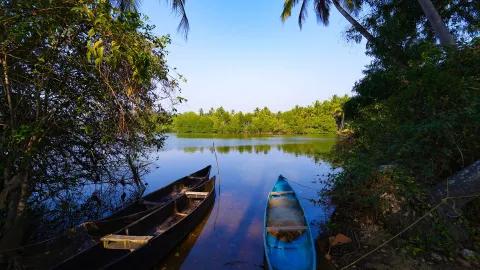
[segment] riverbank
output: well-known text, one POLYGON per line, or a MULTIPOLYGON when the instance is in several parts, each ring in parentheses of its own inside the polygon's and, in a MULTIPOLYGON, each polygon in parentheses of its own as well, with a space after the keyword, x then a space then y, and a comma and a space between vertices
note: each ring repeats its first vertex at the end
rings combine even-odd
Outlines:
MULTIPOLYGON (((413 244, 408 237, 402 237, 394 238, 395 235, 388 230, 392 229, 380 224, 374 223, 366 219, 360 221, 358 216, 352 219, 355 214, 351 211, 341 208, 337 208, 329 223, 330 228, 321 236, 317 240, 318 251, 322 254, 326 254, 331 265, 332 269, 366 269, 375 269, 379 270, 394 269, 402 270, 407 269, 442 269, 446 270, 455 269, 478 269, 480 266, 479 259, 474 257, 476 253, 474 251, 467 249, 458 250, 457 254, 446 255, 440 250, 433 248, 430 250, 423 250, 413 244), (329 247, 329 236, 343 233, 353 241, 350 243, 329 247), (415 255, 411 253, 416 251, 421 253, 415 255)), ((428 230, 428 223, 423 223, 421 230, 428 230)))
MULTIPOLYGON (((328 193, 336 207, 335 212, 317 240, 319 251, 325 253, 334 267, 340 269, 344 267, 366 269, 480 269, 480 217, 480 198, 466 195, 477 194, 478 185, 474 181, 480 179, 480 162, 476 162, 448 178, 449 189, 445 188, 446 179, 436 184, 423 184, 397 164, 377 166, 373 169, 368 161, 350 157, 346 163, 337 160, 337 165, 341 164, 345 166, 344 171, 331 177, 332 188, 328 193), (340 233, 345 235, 352 241, 343 245, 329 246, 329 238, 340 233), (449 195, 453 199, 441 200, 449 195), (363 174, 361 170, 368 171, 373 170, 363 174)), ((346 158, 341 154, 350 153, 353 138, 348 138, 339 142, 336 147, 336 158, 346 158)))

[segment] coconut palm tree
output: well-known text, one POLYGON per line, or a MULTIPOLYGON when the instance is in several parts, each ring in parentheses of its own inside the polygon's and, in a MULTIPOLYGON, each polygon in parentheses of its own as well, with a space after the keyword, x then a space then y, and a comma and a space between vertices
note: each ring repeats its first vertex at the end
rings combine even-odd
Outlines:
MULTIPOLYGON (((376 43, 375 37, 353 17, 349 13, 344 7, 354 12, 358 11, 363 1, 361 0, 314 0, 314 7, 318 21, 326 25, 328 25, 331 4, 333 4, 336 8, 352 25, 355 29, 357 31, 371 43, 376 43)), ((455 40, 442 20, 431 0, 417 0, 440 42, 441 45, 448 46, 455 46, 455 40)), ((298 20, 299 26, 301 28, 307 14, 307 10, 310 0, 285 0, 284 7, 281 17, 283 22, 284 21, 291 16, 291 11, 294 6, 301 4, 298 20)))
POLYGON ((417 0, 432 27, 436 35, 439 40, 441 45, 446 46, 456 46, 455 40, 453 36, 449 31, 445 24, 443 22, 438 12, 433 4, 430 0, 417 0))
MULTIPOLYGON (((341 4, 339 0, 313 0, 315 12, 317 16, 317 20, 325 25, 328 25, 330 12, 330 5, 333 4, 338 11, 350 22, 355 29, 357 31, 371 43, 376 43, 376 38, 364 27, 353 17, 349 13, 344 7, 345 5, 349 10, 354 12, 359 10, 360 5, 362 1, 358 0, 343 1, 341 4)), ((304 21, 307 15, 307 10, 310 0, 285 0, 284 5, 283 11, 281 15, 282 22, 291 16, 291 12, 293 7, 301 3, 301 6, 298 19, 298 23, 301 28, 304 21)))
MULTIPOLYGON (((165 0, 171 5, 171 9, 179 15, 181 19, 177 29, 178 31, 183 33, 186 39, 190 27, 189 24, 188 18, 185 11, 185 0, 165 0)), ((120 10, 125 11, 137 11, 141 1, 139 0, 111 0, 112 3, 117 6, 120 10)))

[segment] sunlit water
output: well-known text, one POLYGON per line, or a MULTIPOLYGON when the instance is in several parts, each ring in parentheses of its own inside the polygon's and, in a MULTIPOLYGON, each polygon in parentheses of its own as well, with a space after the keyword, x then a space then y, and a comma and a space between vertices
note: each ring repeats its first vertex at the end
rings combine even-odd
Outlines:
POLYGON ((201 138, 170 135, 163 151, 152 154, 153 162, 145 178, 148 185, 147 193, 165 185, 174 180, 210 164, 213 166, 211 173, 217 175, 216 199, 215 204, 210 213, 182 244, 175 249, 168 258, 160 262, 155 269, 261 269, 264 263, 262 231, 264 214, 267 196, 280 173, 288 178, 300 199, 315 238, 319 233, 320 224, 326 221, 332 211, 331 207, 316 203, 320 198, 318 193, 324 186, 323 180, 332 172, 332 167, 322 159, 334 144, 336 138, 320 137, 276 137, 238 138, 219 137, 201 138), (216 163, 215 153, 218 159, 218 168, 216 163))

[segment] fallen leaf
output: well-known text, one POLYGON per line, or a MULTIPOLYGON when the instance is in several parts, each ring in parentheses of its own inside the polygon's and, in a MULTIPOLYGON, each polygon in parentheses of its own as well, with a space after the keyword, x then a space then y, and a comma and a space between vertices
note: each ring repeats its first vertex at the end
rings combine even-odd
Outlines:
POLYGON ((352 242, 351 238, 350 238, 343 234, 340 233, 335 236, 333 236, 329 237, 329 242, 331 247, 335 246, 350 243, 352 242))

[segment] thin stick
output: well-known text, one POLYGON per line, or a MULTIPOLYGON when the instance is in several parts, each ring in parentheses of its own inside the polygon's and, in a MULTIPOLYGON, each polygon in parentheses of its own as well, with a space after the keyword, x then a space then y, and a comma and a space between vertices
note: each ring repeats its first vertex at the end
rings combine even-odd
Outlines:
POLYGON ((220 210, 221 194, 221 181, 219 165, 214 140, 212 144, 212 145, 215 158, 217 167, 218 183, 218 198, 217 211, 215 216, 214 225, 214 231, 216 230, 216 226, 220 210))

